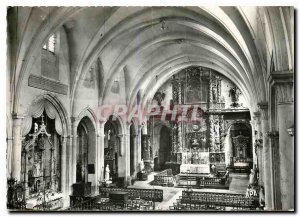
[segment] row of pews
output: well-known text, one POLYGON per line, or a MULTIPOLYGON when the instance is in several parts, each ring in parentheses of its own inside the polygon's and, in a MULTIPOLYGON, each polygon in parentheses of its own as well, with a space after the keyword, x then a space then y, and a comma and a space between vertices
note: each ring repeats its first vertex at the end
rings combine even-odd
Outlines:
POLYGON ((159 189, 149 189, 127 188, 121 188, 103 187, 99 187, 99 195, 95 196, 86 196, 70 195, 70 206, 69 211, 78 211, 82 210, 97 211, 116 211, 120 210, 143 211, 151 211, 155 209, 155 202, 161 202, 163 199, 163 190, 159 189))
POLYGON ((131 199, 140 198, 144 200, 157 202, 161 202, 163 199, 163 190, 161 189, 148 189, 130 188, 115 188, 99 187, 99 193, 101 196, 105 196, 108 197, 110 192, 128 192, 128 198, 131 199))
POLYGON ((209 192, 203 192, 183 191, 182 196, 177 199, 177 202, 170 206, 170 210, 225 210, 226 208, 230 208, 233 210, 255 210, 259 208, 259 202, 258 197, 254 197, 250 198, 244 195, 240 194, 219 193, 209 192))
POLYGON ((121 203, 117 201, 114 201, 109 198, 108 198, 97 196, 83 202, 75 204, 68 209, 68 211, 151 211, 155 210, 155 202, 151 201, 147 201, 140 198, 136 198, 133 200, 127 200, 126 203, 121 203))

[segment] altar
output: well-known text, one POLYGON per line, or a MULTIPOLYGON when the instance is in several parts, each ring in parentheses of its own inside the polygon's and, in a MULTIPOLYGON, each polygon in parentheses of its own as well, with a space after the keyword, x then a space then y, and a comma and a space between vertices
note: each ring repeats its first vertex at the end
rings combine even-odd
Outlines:
POLYGON ((206 174, 210 173, 210 168, 209 164, 182 164, 180 167, 180 171, 181 173, 185 173, 202 174, 206 174))

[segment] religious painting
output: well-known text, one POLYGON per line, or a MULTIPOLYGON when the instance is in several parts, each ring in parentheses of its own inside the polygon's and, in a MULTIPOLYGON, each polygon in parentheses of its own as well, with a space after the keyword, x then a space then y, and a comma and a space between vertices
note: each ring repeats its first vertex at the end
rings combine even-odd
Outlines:
POLYGON ((192 69, 187 69, 186 74, 186 80, 185 97, 185 102, 186 104, 197 103, 202 103, 207 102, 208 98, 208 94, 209 88, 208 80, 202 73, 199 68, 190 68, 192 69))

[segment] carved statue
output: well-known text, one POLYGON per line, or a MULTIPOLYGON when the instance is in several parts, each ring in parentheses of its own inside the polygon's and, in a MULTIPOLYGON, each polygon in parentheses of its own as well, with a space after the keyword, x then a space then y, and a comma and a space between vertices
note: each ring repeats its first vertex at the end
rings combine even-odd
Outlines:
POLYGON ((213 101, 216 101, 217 99, 216 88, 213 88, 212 91, 212 95, 213 101))
POLYGON ((143 158, 140 163, 140 171, 144 171, 144 163, 143 158))
POLYGON ((159 92, 156 92, 153 99, 157 101, 158 105, 161 106, 161 104, 165 97, 165 93, 163 92, 157 91, 159 92))
POLYGON ((41 172, 40 163, 39 161, 36 161, 33 166, 33 173, 34 177, 38 177, 41 176, 41 172))
POLYGON ((215 137, 218 138, 219 138, 219 130, 220 128, 219 123, 217 120, 214 124, 214 129, 215 137))
POLYGON ((249 185, 253 185, 251 186, 257 185, 257 175, 256 170, 255 172, 252 168, 251 171, 251 172, 249 176, 249 185))
POLYGON ((103 180, 108 181, 110 180, 110 171, 109 166, 107 163, 105 170, 105 179, 103 180))
POLYGON ((253 185, 254 183, 254 177, 255 175, 253 169, 251 169, 251 172, 249 176, 249 185, 253 185))
POLYGON ((241 94, 238 88, 236 87, 232 87, 229 91, 229 97, 231 97, 232 104, 230 104, 234 107, 236 107, 240 105, 237 103, 239 100, 239 95, 241 94))
POLYGON ((259 202, 261 207, 264 207, 265 206, 265 202, 264 187, 262 186, 260 187, 259 198, 259 202))
POLYGON ((108 140, 110 140, 111 130, 109 128, 108 133, 108 140))
POLYGON ((217 172, 215 170, 216 166, 213 164, 211 167, 211 172, 213 173, 217 172))
POLYGON ((34 132, 35 134, 38 130, 38 124, 36 123, 34 123, 34 132))
POLYGON ((199 142, 198 144, 197 139, 193 139, 192 147, 193 146, 199 146, 199 142))

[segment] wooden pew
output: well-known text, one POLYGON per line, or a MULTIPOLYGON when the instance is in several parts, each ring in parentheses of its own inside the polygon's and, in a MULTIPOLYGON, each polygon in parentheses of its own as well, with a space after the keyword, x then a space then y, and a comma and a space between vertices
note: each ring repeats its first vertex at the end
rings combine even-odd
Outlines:
POLYGON ((249 198, 244 195, 240 194, 217 193, 211 192, 197 192, 183 191, 182 193, 182 197, 180 202, 183 204, 198 204, 205 205, 207 208, 211 206, 232 207, 243 209, 255 209, 259 207, 258 197, 255 197, 249 198))
POLYGON ((115 188, 99 187, 99 192, 101 196, 106 196, 108 197, 110 192, 120 191, 123 192, 128 192, 128 198, 131 199, 135 199, 140 197, 140 198, 145 200, 157 202, 161 202, 163 199, 163 190, 159 189, 148 189, 130 188, 115 188))

